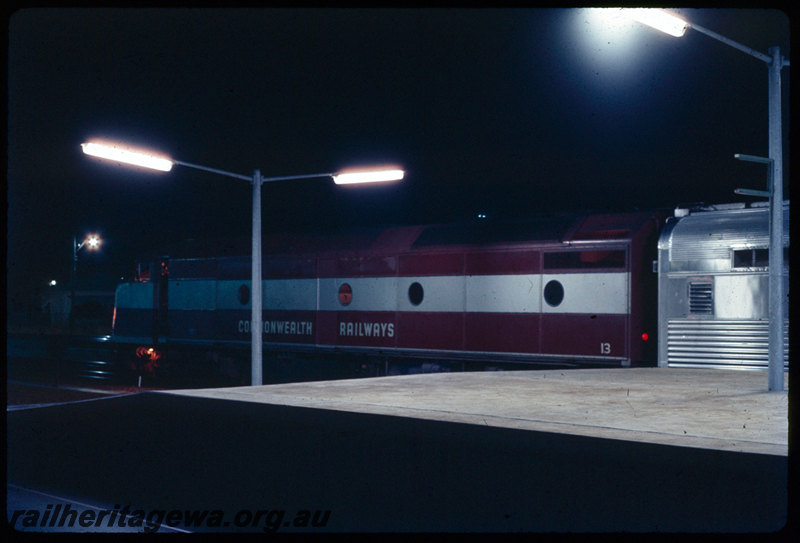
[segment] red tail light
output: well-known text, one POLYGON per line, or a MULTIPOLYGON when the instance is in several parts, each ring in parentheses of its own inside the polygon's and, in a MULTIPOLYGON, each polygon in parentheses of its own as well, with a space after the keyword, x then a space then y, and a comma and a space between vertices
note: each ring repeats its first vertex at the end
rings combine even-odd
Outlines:
POLYGON ((152 347, 141 346, 136 349, 136 354, 138 358, 145 358, 151 361, 157 360, 161 357, 161 353, 157 350, 152 347))

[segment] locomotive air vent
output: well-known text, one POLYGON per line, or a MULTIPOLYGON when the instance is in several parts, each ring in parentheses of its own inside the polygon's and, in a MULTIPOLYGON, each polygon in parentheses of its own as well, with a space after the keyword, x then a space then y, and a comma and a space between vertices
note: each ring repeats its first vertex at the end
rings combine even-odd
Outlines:
POLYGON ((713 314, 713 284, 709 281, 704 281, 700 282, 689 282, 689 310, 691 314, 705 315, 709 315, 713 314))

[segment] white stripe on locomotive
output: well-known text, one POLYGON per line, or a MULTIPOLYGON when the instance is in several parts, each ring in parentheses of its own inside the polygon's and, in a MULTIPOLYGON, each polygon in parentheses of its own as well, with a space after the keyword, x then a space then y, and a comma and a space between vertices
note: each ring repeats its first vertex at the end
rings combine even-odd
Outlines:
MULTIPOLYGON (((265 310, 325 311, 352 312, 367 311, 410 312, 526 313, 626 314, 630 312, 630 272, 590 273, 448 276, 279 279, 263 281, 263 306, 265 310), (551 281, 558 281, 564 288, 564 299, 555 307, 543 302, 543 289, 551 281), (422 285, 424 293, 421 304, 413 305, 408 296, 409 286, 416 282, 422 285), (346 307, 339 302, 338 289, 344 283, 350 284, 353 292, 352 302, 346 307)), ((238 291, 242 284, 249 285, 249 281, 223 281, 182 279, 169 282, 169 308, 177 310, 245 309, 251 306, 239 302, 238 291)), ((117 300, 120 307, 141 308, 152 307, 152 284, 142 284, 140 289, 131 290, 130 285, 120 285, 117 292, 117 300)))

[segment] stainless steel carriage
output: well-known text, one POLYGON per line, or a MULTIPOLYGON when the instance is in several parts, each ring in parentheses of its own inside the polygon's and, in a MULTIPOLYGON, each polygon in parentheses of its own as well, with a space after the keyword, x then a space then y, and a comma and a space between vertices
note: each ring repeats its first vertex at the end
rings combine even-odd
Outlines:
MULTIPOLYGON (((769 210, 767 204, 725 204, 691 209, 676 208, 674 217, 668 220, 660 236, 658 246, 658 366, 677 367, 767 368, 768 363, 768 329, 769 325, 768 288, 769 210)), ((784 261, 783 278, 786 295, 784 310, 784 367, 788 369, 789 201, 784 203, 784 261)))

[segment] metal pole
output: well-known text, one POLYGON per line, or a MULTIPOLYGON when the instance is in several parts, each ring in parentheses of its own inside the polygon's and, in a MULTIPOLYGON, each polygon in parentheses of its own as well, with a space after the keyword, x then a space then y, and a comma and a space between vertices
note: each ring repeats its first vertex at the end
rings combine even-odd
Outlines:
POLYGON ((783 278, 783 203, 782 188, 783 180, 782 173, 781 106, 780 71, 783 65, 779 47, 773 47, 769 49, 772 58, 769 66, 769 156, 772 160, 770 196, 770 239, 769 262, 769 342, 768 383, 769 391, 782 391, 784 383, 784 332, 783 301, 784 297, 783 278))
POLYGON ((74 319, 73 313, 75 305, 75 284, 76 276, 77 254, 78 249, 76 236, 73 236, 73 256, 72 260, 70 284, 71 285, 70 302, 68 321, 70 333, 72 332, 74 319))
POLYGON ((253 187, 252 218, 252 247, 251 302, 251 385, 256 386, 263 385, 262 372, 262 339, 262 273, 261 266, 262 262, 261 231, 261 192, 262 178, 259 170, 255 170, 252 180, 253 187))
POLYGON ((784 296, 783 273, 783 244, 782 147, 780 70, 785 66, 789 66, 789 62, 781 57, 780 48, 776 46, 769 49, 769 56, 754 50, 700 26, 689 23, 690 27, 767 63, 768 67, 768 115, 769 127, 768 131, 769 157, 772 161, 770 176, 770 238, 769 261, 769 304, 768 391, 782 391, 784 378, 784 331, 783 304, 784 296))
POLYGON ((719 34, 694 23, 689 23, 689 27, 741 51, 769 64, 772 61, 770 57, 762 53, 719 34))
POLYGON ((218 169, 176 160, 171 160, 175 164, 180 165, 226 176, 251 181, 253 186, 252 205, 252 231, 251 316, 250 322, 251 330, 251 382, 253 386, 263 385, 263 356, 262 287, 261 196, 261 187, 263 183, 288 180, 294 180, 321 177, 332 177, 334 173, 324 173, 263 178, 259 170, 255 170, 252 178, 242 175, 218 169))

